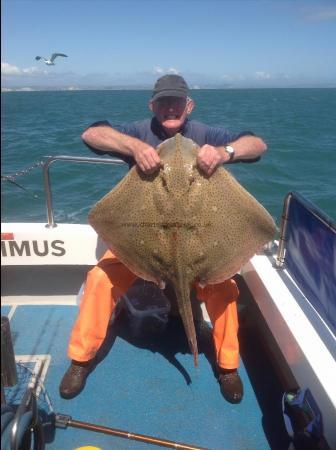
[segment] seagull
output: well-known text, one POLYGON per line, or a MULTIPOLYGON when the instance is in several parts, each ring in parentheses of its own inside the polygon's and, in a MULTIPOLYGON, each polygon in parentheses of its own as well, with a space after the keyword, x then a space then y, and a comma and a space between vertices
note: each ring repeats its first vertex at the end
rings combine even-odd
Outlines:
POLYGON ((55 65, 54 62, 55 58, 58 56, 67 57, 67 55, 60 53, 53 53, 50 58, 51 59, 46 59, 45 57, 37 56, 36 55, 35 60, 38 60, 43 59, 44 63, 47 65, 55 65))

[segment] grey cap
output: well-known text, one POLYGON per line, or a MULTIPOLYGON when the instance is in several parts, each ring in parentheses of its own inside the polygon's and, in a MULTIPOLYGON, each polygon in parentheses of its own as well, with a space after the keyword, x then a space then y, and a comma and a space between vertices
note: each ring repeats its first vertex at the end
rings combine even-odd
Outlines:
POLYGON ((152 101, 155 101, 163 97, 176 97, 187 98, 189 89, 187 84, 183 77, 179 75, 172 74, 168 74, 161 77, 157 80, 154 86, 152 98, 152 101))

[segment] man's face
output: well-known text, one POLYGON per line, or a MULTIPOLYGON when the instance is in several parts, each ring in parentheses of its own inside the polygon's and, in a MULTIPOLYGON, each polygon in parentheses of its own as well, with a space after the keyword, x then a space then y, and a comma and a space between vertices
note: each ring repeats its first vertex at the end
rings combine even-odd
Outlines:
POLYGON ((153 112, 160 123, 165 130, 168 136, 172 136, 179 131, 185 121, 187 117, 191 112, 194 105, 191 99, 186 99, 178 97, 164 97, 150 103, 150 108, 153 112))

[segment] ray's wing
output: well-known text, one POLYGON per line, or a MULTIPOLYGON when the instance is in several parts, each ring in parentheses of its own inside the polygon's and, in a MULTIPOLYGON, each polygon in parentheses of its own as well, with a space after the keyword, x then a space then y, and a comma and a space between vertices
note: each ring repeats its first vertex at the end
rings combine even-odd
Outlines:
POLYGON ((141 278, 158 283, 162 280, 166 257, 164 253, 169 254, 169 250, 165 248, 165 241, 161 226, 162 222, 161 213, 157 211, 153 197, 155 192, 158 188, 158 183, 161 183, 161 178, 156 174, 149 176, 143 175, 135 166, 113 190, 101 199, 92 209, 89 213, 89 222, 118 258, 134 273, 141 278))
POLYGON ((195 185, 198 191, 194 193, 197 198, 201 197, 203 201, 198 203, 198 207, 194 212, 197 216, 197 223, 204 224, 203 229, 197 229, 190 239, 189 247, 196 250, 190 254, 190 264, 193 265, 193 270, 203 284, 215 284, 225 280, 237 273, 248 260, 268 242, 274 238, 276 228, 273 219, 263 206, 237 182, 233 176, 221 166, 210 178, 205 178, 200 174, 195 185))

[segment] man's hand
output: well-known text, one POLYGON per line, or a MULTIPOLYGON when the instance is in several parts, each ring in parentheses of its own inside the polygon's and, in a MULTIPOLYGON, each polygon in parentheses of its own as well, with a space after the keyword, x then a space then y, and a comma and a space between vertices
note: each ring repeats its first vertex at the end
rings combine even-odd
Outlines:
POLYGON ((161 161, 157 152, 154 148, 134 137, 121 133, 110 126, 103 125, 99 126, 92 126, 86 129, 82 135, 82 138, 86 144, 96 149, 111 152, 118 152, 124 155, 128 155, 133 157, 141 171, 147 174, 155 172, 161 166, 161 161))
POLYGON ((150 146, 146 145, 133 151, 133 156, 140 170, 146 174, 150 174, 154 172, 162 165, 161 160, 156 150, 150 146))
POLYGON ((198 166, 206 175, 210 176, 216 170, 217 166, 225 162, 225 158, 219 148, 214 147, 210 145, 206 144, 200 148, 197 158, 197 162, 198 166))

